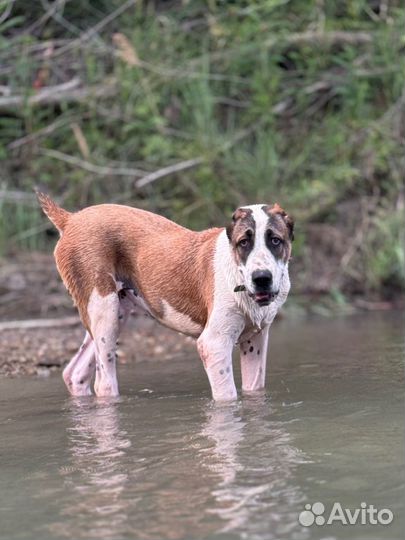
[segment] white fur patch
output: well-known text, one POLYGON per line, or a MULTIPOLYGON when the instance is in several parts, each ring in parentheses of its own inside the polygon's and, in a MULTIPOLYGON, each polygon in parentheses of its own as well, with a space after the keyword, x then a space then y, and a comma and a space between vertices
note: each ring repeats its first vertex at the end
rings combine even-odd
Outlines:
POLYGON ((269 216, 263 210, 264 205, 260 204, 243 207, 251 210, 253 218, 255 222, 255 230, 254 245, 252 250, 249 254, 245 264, 239 266, 243 279, 243 283, 250 292, 254 293, 254 286, 252 280, 252 273, 258 270, 266 270, 270 271, 273 277, 273 290, 279 290, 282 285, 283 276, 286 271, 287 263, 282 260, 276 259, 266 245, 265 237, 269 216))
MULTIPOLYGON (((253 254, 252 263, 257 260, 261 264, 260 269, 269 269, 273 274, 273 279, 278 281, 279 294, 273 302, 267 306, 261 307, 249 296, 248 291, 242 292, 233 292, 236 286, 243 284, 251 291, 251 274, 257 267, 250 265, 247 272, 246 266, 238 268, 225 230, 218 236, 214 261, 215 285, 214 304, 216 313, 213 315, 222 327, 239 326, 238 315, 243 314, 246 319, 244 326, 252 326, 259 329, 271 324, 278 310, 286 300, 290 287, 290 282, 288 272, 288 262, 281 267, 265 245, 263 228, 263 246, 259 241, 257 251, 255 239, 255 246, 248 258, 253 254), (269 258, 264 253, 262 258, 258 257, 264 247, 269 253, 269 258), (276 265, 278 272, 277 276, 274 275, 276 265), (267 267, 263 261, 267 261, 267 267)), ((247 208, 259 208, 264 217, 267 224, 266 215, 261 209, 262 205, 255 205, 247 208)), ((259 220, 259 225, 263 227, 263 221, 259 220)), ((231 333, 230 328, 226 330, 231 333)))
POLYGON ((103 319, 106 311, 111 311, 115 312, 118 320, 118 310, 117 293, 111 293, 103 297, 99 293, 95 287, 90 296, 87 308, 92 328, 101 320, 103 319))
POLYGON ((190 336, 197 337, 202 333, 203 327, 197 323, 194 322, 189 316, 178 311, 169 304, 166 300, 162 300, 164 310, 164 314, 163 318, 159 319, 161 323, 170 328, 190 336))

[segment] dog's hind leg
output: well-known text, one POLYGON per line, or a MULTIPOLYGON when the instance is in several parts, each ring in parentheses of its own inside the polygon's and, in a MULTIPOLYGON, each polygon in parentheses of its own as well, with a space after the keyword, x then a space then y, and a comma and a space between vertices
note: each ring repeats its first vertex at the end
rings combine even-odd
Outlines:
MULTIPOLYGON (((117 338, 124 327, 131 313, 133 306, 127 291, 123 290, 118 292, 119 305, 118 310, 118 331, 115 338, 117 338)), ((94 387, 96 395, 100 396, 103 395, 111 395, 104 393, 103 386, 105 383, 105 375, 106 371, 103 366, 102 359, 103 357, 101 352, 101 356, 97 355, 97 360, 96 375, 94 387)), ((114 349, 107 350, 107 361, 109 372, 109 379, 114 378, 112 373, 114 370, 116 374, 116 353, 117 340, 114 343, 114 349)), ((102 341, 101 339, 102 345, 107 345, 102 341)), ((118 394, 110 394, 114 396, 118 394)), ((116 375, 115 373, 115 381, 116 379, 116 375)))
POLYGON ((116 371, 116 342, 118 338, 119 330, 119 299, 116 291, 110 293, 104 296, 100 295, 96 287, 91 294, 88 306, 88 313, 90 321, 90 329, 95 344, 97 361, 96 370, 96 379, 94 388, 96 395, 101 397, 108 396, 115 396, 119 395, 118 385, 116 371))
POLYGON ((75 396, 80 396, 91 395, 91 390, 90 386, 93 375, 95 371, 95 345, 89 333, 87 331, 84 340, 80 348, 76 354, 65 368, 63 372, 63 379, 70 393, 75 396))

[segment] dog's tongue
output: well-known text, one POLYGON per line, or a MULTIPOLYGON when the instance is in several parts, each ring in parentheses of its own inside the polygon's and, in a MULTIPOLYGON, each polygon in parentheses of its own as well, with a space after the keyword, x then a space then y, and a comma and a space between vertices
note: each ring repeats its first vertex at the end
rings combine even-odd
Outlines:
POLYGON ((270 295, 269 293, 259 292, 255 294, 255 299, 258 300, 265 300, 270 299, 270 295))

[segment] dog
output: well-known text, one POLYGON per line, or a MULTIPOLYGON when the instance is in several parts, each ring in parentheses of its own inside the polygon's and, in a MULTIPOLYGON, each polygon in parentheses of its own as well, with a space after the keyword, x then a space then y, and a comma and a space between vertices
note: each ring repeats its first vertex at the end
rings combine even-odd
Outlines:
POLYGON ((197 339, 197 348, 210 383, 213 399, 217 401, 235 400, 237 396, 232 367, 232 352, 235 345, 239 344, 243 394, 264 389, 269 328, 291 289, 288 270, 294 226, 292 218, 278 205, 255 204, 238 208, 233 214, 231 223, 226 228, 212 228, 196 233, 163 217, 144 210, 113 204, 91 206, 73 213, 61 208, 48 195, 37 192, 39 202, 44 212, 61 234, 54 253, 58 271, 78 310, 86 332, 83 344, 63 371, 63 378, 70 393, 75 396, 92 395, 91 384, 94 376, 94 391, 97 396, 117 396, 119 392, 116 371, 116 351, 117 339, 131 312, 149 315, 165 326, 197 339))

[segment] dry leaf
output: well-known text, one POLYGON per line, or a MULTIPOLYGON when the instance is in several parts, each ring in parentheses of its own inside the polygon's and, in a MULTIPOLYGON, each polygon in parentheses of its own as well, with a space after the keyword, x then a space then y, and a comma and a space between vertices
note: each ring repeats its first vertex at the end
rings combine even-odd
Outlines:
POLYGON ((84 158, 88 158, 90 154, 89 148, 86 139, 80 126, 76 123, 73 123, 70 125, 78 145, 81 153, 84 158))
POLYGON ((119 49, 118 53, 121 59, 129 65, 134 66, 140 65, 140 61, 137 54, 135 49, 128 39, 124 34, 120 33, 114 33, 112 37, 113 42, 117 47, 119 49))

